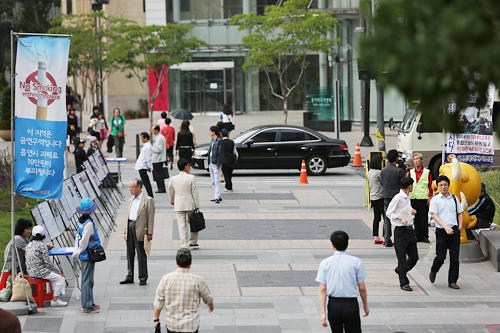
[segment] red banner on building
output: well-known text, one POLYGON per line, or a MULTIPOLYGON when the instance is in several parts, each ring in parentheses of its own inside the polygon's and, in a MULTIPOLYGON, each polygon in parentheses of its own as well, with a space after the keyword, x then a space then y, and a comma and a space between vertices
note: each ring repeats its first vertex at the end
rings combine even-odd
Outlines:
MULTIPOLYGON (((154 102, 154 107, 153 111, 168 111, 168 76, 166 76, 161 85, 159 91, 158 95, 154 102)), ((156 91, 158 84, 158 79, 160 75, 166 75, 167 69, 166 67, 161 74, 161 68, 154 71, 149 69, 148 75, 148 79, 150 90, 150 96, 156 91)), ((149 109, 151 106, 151 99, 149 99, 149 109)))

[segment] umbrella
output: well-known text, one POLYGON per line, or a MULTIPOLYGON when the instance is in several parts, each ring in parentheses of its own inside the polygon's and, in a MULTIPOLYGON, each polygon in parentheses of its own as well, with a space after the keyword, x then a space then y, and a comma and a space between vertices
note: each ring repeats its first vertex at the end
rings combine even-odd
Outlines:
POLYGON ((183 109, 177 109, 173 111, 172 111, 170 115, 174 118, 176 119, 183 120, 191 120, 193 119, 193 115, 188 111, 183 109))

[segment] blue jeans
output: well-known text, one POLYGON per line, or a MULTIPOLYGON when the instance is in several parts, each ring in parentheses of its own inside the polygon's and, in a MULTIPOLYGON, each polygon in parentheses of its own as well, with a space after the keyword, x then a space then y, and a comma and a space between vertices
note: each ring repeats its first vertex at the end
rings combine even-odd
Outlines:
POLYGON ((386 242, 391 239, 392 235, 391 223, 389 218, 387 217, 386 213, 389 205, 392 199, 384 198, 384 220, 383 233, 384 239, 386 242))
POLYGON ((81 305, 82 309, 87 310, 93 310, 95 305, 93 299, 94 274, 95 263, 88 260, 80 260, 82 269, 81 276, 81 305))

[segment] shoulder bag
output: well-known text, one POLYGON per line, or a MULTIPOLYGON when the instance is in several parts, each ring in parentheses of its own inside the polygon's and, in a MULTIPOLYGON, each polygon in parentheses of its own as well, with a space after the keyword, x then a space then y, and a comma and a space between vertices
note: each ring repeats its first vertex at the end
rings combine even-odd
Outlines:
POLYGON ((196 209, 189 219, 190 227, 190 231, 193 232, 198 232, 206 228, 205 221, 203 214, 199 209, 196 209))
MULTIPOLYGON (((94 248, 95 243, 94 243, 93 239, 88 239, 92 246, 92 249, 87 249, 88 254, 90 263, 91 262, 98 262, 106 260, 106 257, 105 252, 101 245, 96 248, 94 248)), ((97 233, 97 231, 94 224, 94 232, 97 233)))

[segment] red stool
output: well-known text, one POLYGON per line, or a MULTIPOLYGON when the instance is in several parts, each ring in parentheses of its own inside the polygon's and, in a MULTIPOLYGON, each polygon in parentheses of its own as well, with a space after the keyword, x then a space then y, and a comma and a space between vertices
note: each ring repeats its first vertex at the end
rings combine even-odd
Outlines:
POLYGON ((2 274, 2 278, 0 282, 0 290, 4 289, 6 286, 7 278, 13 274, 11 273, 10 273, 5 272, 1 273, 0 274, 2 274))
POLYGON ((35 286, 35 291, 33 294, 33 298, 37 304, 39 309, 44 307, 44 302, 53 300, 53 294, 52 287, 49 280, 43 279, 29 278, 28 281, 30 284, 35 286), (44 290, 47 283, 49 284, 49 288, 48 286, 44 292, 44 290))

